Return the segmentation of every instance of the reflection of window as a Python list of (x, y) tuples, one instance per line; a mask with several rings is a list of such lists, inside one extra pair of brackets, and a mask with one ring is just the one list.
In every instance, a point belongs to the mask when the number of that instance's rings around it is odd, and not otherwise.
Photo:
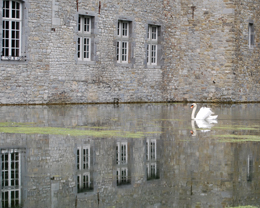
[(247, 164), (247, 181), (252, 181), (253, 169), (253, 161), (252, 156), (249, 155), (248, 157)]
[(81, 147), (78, 147), (77, 150), (77, 189), (78, 193), (83, 192), (90, 191), (88, 190), (93, 190), (93, 184), (91, 179), (91, 175), (90, 154), (90, 146), (85, 146)]
[(128, 143), (126, 142), (117, 142), (116, 149), (116, 159), (117, 169), (116, 173), (117, 181), (117, 185), (121, 185), (128, 184), (132, 183), (130, 181), (128, 163)]
[(157, 165), (157, 151), (156, 140), (147, 139), (146, 144), (146, 164), (147, 180), (155, 179), (159, 179), (159, 173)]
[(253, 48), (254, 44), (254, 27), (253, 23), (249, 23), (248, 34), (248, 36), (249, 48)]
[(20, 60), (21, 54), (21, 46), (22, 24), (22, 5), (20, 2), (16, 1), (8, 1), (4, 0), (3, 3), (3, 12), (2, 33), (2, 60)]
[(127, 164), (127, 144), (126, 142), (122, 143), (118, 142), (116, 148), (116, 160), (117, 164)]
[(21, 203), (21, 153), (17, 150), (19, 149), (2, 149), (1, 152), (1, 156), (2, 164), (1, 168), (2, 176), (2, 186), (1, 190), (2, 194), (2, 207), (18, 207)]

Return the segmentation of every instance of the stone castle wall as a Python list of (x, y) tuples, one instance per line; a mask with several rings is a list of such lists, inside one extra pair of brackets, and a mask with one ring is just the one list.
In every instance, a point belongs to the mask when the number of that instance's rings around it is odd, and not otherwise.
[[(167, 0), (153, 1), (138, 1), (128, 0), (120, 1), (98, 0), (86, 1), (73, 1), (57, 0), (47, 1), (25, 0), (23, 12), (24, 16), (23, 30), (26, 61), (0, 61), (0, 104), (81, 103), (93, 103), (112, 102), (116, 99), (122, 102), (184, 101), (259, 101), (259, 53), (259, 2), (235, 1), (188, 0), (174, 1)], [(79, 15), (88, 15), (94, 18), (93, 31), (93, 61), (81, 63), (77, 59), (77, 23)], [(130, 42), (131, 46), (129, 64), (116, 64), (116, 33), (118, 20), (130, 20), (132, 30)], [(160, 29), (160, 42), (157, 66), (149, 66), (146, 62), (146, 37), (148, 24), (158, 25)], [(252, 50), (248, 48), (248, 23), (253, 21), (255, 28), (255, 46)]]

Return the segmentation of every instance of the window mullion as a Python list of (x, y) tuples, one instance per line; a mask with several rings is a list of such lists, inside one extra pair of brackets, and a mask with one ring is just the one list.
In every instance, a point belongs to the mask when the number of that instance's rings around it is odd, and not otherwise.
[(12, 27), (11, 29), (12, 24), (12, 20), (9, 20), (9, 30), (8, 28), (9, 32), (8, 47), (8, 56), (11, 56), (12, 52), (11, 42), (12, 40)]

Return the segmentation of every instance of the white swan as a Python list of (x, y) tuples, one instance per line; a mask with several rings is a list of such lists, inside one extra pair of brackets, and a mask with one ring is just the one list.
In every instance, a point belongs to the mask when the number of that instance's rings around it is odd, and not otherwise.
[(206, 133), (204, 132), (209, 132), (210, 130), (214, 125), (214, 124), (218, 123), (217, 120), (191, 120), (192, 131), (189, 132), (193, 135), (191, 136), (196, 136), (197, 134), (195, 126), (195, 122), (199, 129), (202, 129), (199, 131)]
[(218, 115), (211, 115), (215, 113), (213, 112), (212, 112), (210, 108), (202, 107), (200, 109), (196, 116), (196, 118), (194, 118), (194, 115), (197, 108), (197, 104), (193, 103), (191, 106), (191, 108), (193, 108), (192, 114), (191, 115), (191, 119), (194, 120), (194, 119), (197, 120), (203, 120), (207, 119), (208, 120), (212, 120), (217, 119)]

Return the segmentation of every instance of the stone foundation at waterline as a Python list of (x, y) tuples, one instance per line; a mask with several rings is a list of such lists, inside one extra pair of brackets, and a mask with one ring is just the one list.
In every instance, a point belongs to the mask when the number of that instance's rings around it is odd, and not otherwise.
[[(179, 1), (165, 0), (152, 0), (138, 1), (134, 0), (112, 1), (105, 0), (77, 1), (54, 0), (48, 1), (25, 0), (21, 5), (22, 21), (21, 25), (20, 52), (19, 57), (6, 56), (3, 49), (0, 65), (0, 104), (37, 104), (60, 103), (102, 103), (118, 101), (123, 102), (195, 101), (231, 102), (260, 101), (260, 85), (259, 62), (260, 50), (259, 39), (260, 29), (259, 19), (260, 3), (256, 1), (237, 1), (183, 0)], [(4, 26), (1, 20), (1, 48), (7, 48)], [(10, 38), (10, 52), (13, 49)]]

